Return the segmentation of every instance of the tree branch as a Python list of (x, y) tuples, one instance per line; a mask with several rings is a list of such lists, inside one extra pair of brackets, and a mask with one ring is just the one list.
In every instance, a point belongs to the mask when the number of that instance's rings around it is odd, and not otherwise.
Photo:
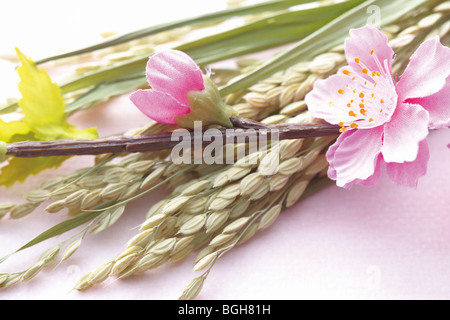
[[(6, 155), (10, 156), (28, 158), (35, 157), (58, 156), (91, 155), (95, 155), (109, 153), (128, 153), (158, 151), (170, 149), (180, 143), (180, 140), (173, 138), (173, 132), (165, 132), (150, 135), (136, 136), (129, 137), (121, 136), (91, 140), (80, 140), (31, 141), (8, 144), (6, 150)], [(204, 147), (220, 136), (224, 145), (232, 141), (243, 141), (238, 139), (244, 139), (248, 141), (252, 138), (258, 138), (264, 135), (269, 141), (275, 132), (279, 140), (308, 138), (315, 137), (330, 136), (339, 134), (339, 127), (328, 124), (322, 123), (288, 124), (267, 125), (251, 120), (235, 117), (231, 117), (234, 129), (225, 129), (203, 130), (201, 132), (196, 130), (188, 132), (192, 146), (194, 146), (194, 141), (201, 141)], [(229, 140), (231, 135), (234, 140)]]

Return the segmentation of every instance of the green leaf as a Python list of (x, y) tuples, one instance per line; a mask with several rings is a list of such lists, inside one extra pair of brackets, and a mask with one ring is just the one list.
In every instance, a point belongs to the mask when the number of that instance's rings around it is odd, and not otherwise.
[(37, 64), (91, 52), (97, 50), (117, 45), (137, 39), (149, 36), (173, 29), (194, 25), (202, 25), (214, 22), (219, 22), (231, 18), (267, 12), (274, 12), (287, 9), (294, 6), (317, 1), (315, 0), (274, 0), (256, 4), (227, 9), (177, 21), (161, 24), (138, 30), (111, 38), (99, 43), (73, 51), (60, 54), (37, 61)]
[(56, 225), (42, 233), (27, 243), (16, 251), (17, 252), (24, 250), (44, 241), (74, 229), (92, 220), (104, 212), (102, 211), (98, 212), (85, 212), (78, 215), (72, 218), (70, 218)]
[(78, 130), (67, 122), (65, 114), (65, 102), (58, 85), (52, 82), (50, 77), (46, 71), (42, 69), (38, 69), (34, 62), (28, 58), (16, 48), (16, 52), (19, 59), (22, 64), (17, 70), (21, 81), (19, 83), (19, 90), (22, 96), (18, 103), (24, 114), (23, 122), (30, 126), (35, 135), (37, 140), (81, 139), (96, 139), (98, 136), (96, 129), (92, 128), (84, 130)]
[(22, 65), (17, 68), (17, 70), (20, 80), (18, 87), (23, 99), (19, 100), (19, 105), (25, 115), (24, 122), (28, 123), (31, 127), (36, 128), (47, 125), (58, 124), (64, 120), (64, 99), (61, 95), (59, 87), (51, 81), (50, 77), (44, 69), (39, 70), (31, 59), (27, 57), (16, 47), (16, 53)]
[[(16, 47), (16, 53), (22, 65), (16, 69), (20, 77), (19, 90), (22, 96), (18, 103), (24, 114), (22, 121), (5, 122), (0, 120), (0, 140), (8, 143), (29, 140), (87, 139), (95, 139), (99, 137), (95, 128), (80, 130), (67, 122), (65, 111), (65, 102), (58, 85), (52, 82), (50, 77), (44, 69), (38, 69), (33, 61), (22, 53)], [(48, 168), (54, 168), (59, 166), (69, 157), (44, 157), (40, 158), (8, 158), (8, 165), (1, 167), (0, 185), (10, 186), (16, 182), (23, 182), (28, 176), (36, 174)]]
[(21, 247), (15, 251), (0, 259), (0, 263), (2, 263), (16, 253), (31, 247), (35, 245), (44, 241), (62, 234), (78, 227), (92, 220), (104, 212), (84, 212), (72, 218), (70, 218), (58, 224), (43, 232)]
[[(68, 105), (67, 113), (70, 113), (83, 108), (87, 105), (91, 105), (115, 95), (126, 93), (139, 87), (146, 84), (145, 73), (145, 65), (148, 59), (148, 55), (144, 55), (129, 60), (122, 64), (105, 68), (99, 71), (91, 73), (69, 82), (61, 84), (60, 87), (63, 94), (92, 86), (97, 87), (92, 90), (92, 94), (87, 95), (85, 98), (73, 104)], [(108, 39), (100, 43), (73, 51), (42, 59), (36, 62), (38, 65), (45, 62), (78, 55), (113, 46), (126, 42), (182, 27), (191, 25), (200, 26), (206, 23), (222, 21), (239, 16), (251, 15), (266, 12), (275, 12), (299, 5), (307, 3), (315, 2), (315, 0), (274, 0), (251, 5), (238, 7), (210, 13), (191, 18), (171, 22), (149, 27)], [(260, 44), (252, 50), (248, 49), (234, 53), (233, 56), (272, 47), (280, 44), (278, 42), (274, 44), (267, 40), (264, 46)], [(4, 114), (17, 111), (18, 107), (18, 103), (12, 103), (0, 108), (0, 114)], [(228, 58), (229, 55), (224, 56), (216, 55), (214, 59), (208, 59), (208, 50), (205, 49), (202, 58), (206, 59), (205, 63), (209, 63), (219, 61)], [(291, 38), (285, 40), (283, 43), (291, 42), (299, 39), (299, 37)], [(221, 49), (222, 54), (227, 52), (229, 48)], [(135, 77), (136, 74), (140, 75), (141, 79)], [(109, 93), (110, 88), (115, 94)], [(254, 38), (249, 43), (250, 47)], [(268, 27), (272, 30), (272, 25)]]
[[(303, 8), (290, 12), (277, 13), (269, 17), (203, 38), (187, 42), (173, 48), (186, 52), (200, 65), (205, 65), (245, 54), (251, 53), (297, 41), (304, 38), (325, 25), (341, 14), (361, 3), (364, 0), (351, 0), (340, 3), (324, 5), (317, 8), (307, 9)], [(107, 67), (62, 84), (61, 89), (63, 94), (88, 87), (95, 86), (90, 92), (74, 103), (66, 106), (66, 112), (73, 112), (81, 109), (87, 105), (91, 105), (115, 95), (122, 94), (129, 92), (146, 84), (145, 71), (145, 66), (148, 60), (148, 55), (137, 56), (118, 65)], [(293, 4), (294, 0), (289, 2)]]
[(11, 158), (6, 166), (1, 168), (0, 179), (0, 185), (10, 186), (17, 182), (22, 182), (31, 175), (35, 175), (42, 171), (46, 169), (59, 167), (68, 157), (40, 157), (38, 158)]
[(228, 84), (220, 89), (222, 96), (238, 91), (248, 87), (260, 80), (265, 78), (278, 71), (283, 70), (291, 66), (300, 61), (310, 59), (316, 55), (326, 51), (343, 42), (351, 28), (358, 28), (367, 24), (369, 18), (368, 14), (370, 7), (378, 7), (381, 11), (381, 24), (385, 25), (393, 22), (425, 2), (425, 0), (368, 0), (360, 5), (353, 8), (332, 21), (313, 33), (301, 40), (291, 48), (271, 59), (248, 74), (235, 81)]
[[(303, 38), (339, 16), (349, 10), (362, 3), (364, 0), (350, 0), (339, 3), (324, 5), (318, 7), (278, 13), (262, 19), (219, 33), (186, 43), (175, 48), (185, 52), (195, 59), (208, 57), (212, 48), (213, 49), (224, 51), (233, 50), (235, 46), (244, 44), (253, 48), (254, 41), (265, 40), (269, 35), (275, 40), (277, 35), (291, 35), (296, 40)], [(275, 47), (280, 44), (275, 43), (272, 47)], [(307, 28), (307, 32), (302, 31)]]
[(124, 93), (130, 92), (140, 87), (145, 86), (147, 82), (146, 78), (139, 73), (139, 75), (132, 78), (127, 78), (113, 82), (109, 83), (102, 83), (96, 86), (83, 95), (78, 98), (74, 101), (66, 106), (66, 114), (71, 114), (76, 111), (88, 108), (102, 101), (108, 100), (112, 97), (120, 95)]
[(12, 142), (19, 136), (27, 136), (29, 135), (31, 131), (31, 127), (24, 123), (19, 121), (12, 121), (7, 123), (0, 119), (0, 141), (2, 141), (8, 143)]
[[(246, 87), (302, 59), (308, 59), (341, 43), (348, 34), (348, 29), (365, 25), (370, 17), (368, 9), (372, 6), (376, 6), (382, 10), (381, 18), (383, 26), (394, 21), (426, 1), (422, 0), (368, 0), (356, 8), (362, 1), (349, 0), (331, 4), (323, 4), (315, 9), (296, 8), (289, 12), (278, 13), (270, 17), (208, 37), (183, 44), (174, 49), (185, 49), (188, 54), (194, 57), (198, 64), (203, 65), (289, 43), (303, 39), (293, 49), (284, 55), (278, 56), (239, 81), (220, 88), (223, 96)], [(148, 56), (138, 56), (119, 65), (108, 67), (60, 85), (63, 94), (88, 87), (95, 86), (92, 92), (83, 99), (70, 106), (68, 113), (82, 109), (86, 104), (92, 105), (112, 96), (129, 92), (132, 87), (138, 88), (146, 83), (144, 72)], [(92, 51), (141, 37), (162, 32), (186, 25), (198, 25), (203, 23), (224, 20), (235, 16), (261, 13), (270, 11), (275, 12), (309, 1), (279, 0), (266, 2), (251, 6), (241, 7), (213, 13), (181, 21), (177, 21), (132, 32), (90, 47), (42, 60), (42, 62)], [(13, 104), (0, 108), (0, 114), (13, 111), (16, 106)], [(330, 23), (328, 22), (340, 14), (341, 8), (349, 11)], [(109, 88), (114, 92), (110, 95)]]

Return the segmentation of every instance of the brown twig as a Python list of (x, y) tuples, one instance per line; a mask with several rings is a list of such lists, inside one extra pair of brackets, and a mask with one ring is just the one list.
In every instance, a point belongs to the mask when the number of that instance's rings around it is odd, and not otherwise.
[[(7, 145), (6, 155), (25, 158), (55, 156), (94, 155), (109, 153), (130, 153), (156, 151), (170, 149), (180, 143), (180, 140), (174, 139), (171, 132), (165, 132), (149, 135), (126, 137), (127, 136), (114, 137), (92, 140), (67, 140), (45, 141), (31, 141), (15, 143)], [(330, 136), (339, 134), (339, 127), (324, 123), (290, 124), (265, 125), (255, 121), (236, 117), (232, 117), (233, 129), (202, 130), (201, 132), (193, 131), (189, 131), (190, 139), (192, 146), (194, 146), (194, 141), (201, 141), (203, 146), (210, 144), (213, 140), (218, 139), (219, 133), (224, 144), (229, 143), (231, 135), (234, 141), (242, 141), (237, 139), (245, 139), (244, 141), (248, 141), (253, 138), (258, 138), (264, 135), (269, 141), (276, 132), (279, 140), (308, 138), (313, 137)]]

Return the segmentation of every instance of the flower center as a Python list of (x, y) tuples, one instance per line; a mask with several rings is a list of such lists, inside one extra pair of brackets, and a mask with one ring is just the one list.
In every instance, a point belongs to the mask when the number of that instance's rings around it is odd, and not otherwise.
[(343, 69), (342, 74), (348, 77), (349, 81), (344, 88), (338, 90), (339, 94), (345, 96), (346, 106), (347, 110), (350, 117), (354, 118), (354, 121), (340, 122), (341, 133), (350, 128), (354, 129), (359, 128), (370, 128), (381, 125), (390, 120), (391, 115), (395, 109), (397, 101), (397, 96), (393, 79), (386, 59), (382, 64), (374, 50), (370, 50), (370, 55), (376, 64), (377, 69), (372, 70), (360, 61), (359, 57), (354, 59), (360, 68), (359, 72), (352, 69)]

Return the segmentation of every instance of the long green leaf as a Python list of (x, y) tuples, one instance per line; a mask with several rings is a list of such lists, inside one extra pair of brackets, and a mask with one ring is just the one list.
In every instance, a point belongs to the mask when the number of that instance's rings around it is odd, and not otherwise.
[[(212, 51), (222, 52), (223, 58), (219, 57), (220, 61), (229, 57), (227, 50), (233, 49), (244, 45), (255, 52), (260, 50), (257, 44), (263, 41), (275, 47), (281, 44), (287, 44), (286, 40), (282, 40), (283, 37), (288, 37), (289, 41), (293, 39), (297, 41), (328, 23), (350, 9), (362, 3), (364, 0), (350, 0), (345, 2), (328, 5), (310, 9), (306, 9), (274, 15), (234, 29), (210, 36), (178, 46), (175, 49), (186, 52), (196, 60), (201, 59), (204, 61), (210, 56)], [(215, 62), (208, 58), (208, 63)]]
[(31, 247), (37, 244), (49, 239), (57, 236), (74, 229), (90, 221), (100, 215), (103, 212), (84, 212), (72, 218), (66, 220), (56, 225), (40, 234), (36, 237), (12, 253), (0, 259), (0, 263), (2, 263), (12, 256), (14, 254)]
[(130, 92), (146, 84), (146, 79), (140, 74), (137, 76), (131, 77), (120, 80), (110, 83), (103, 83), (96, 86), (80, 97), (66, 106), (66, 113), (71, 114), (78, 110), (90, 107), (96, 103), (107, 100), (111, 98), (125, 93)]
[(317, 0), (275, 0), (247, 6), (232, 8), (181, 20), (149, 27), (108, 39), (102, 42), (87, 47), (42, 59), (36, 62), (38, 64), (50, 61), (87, 53), (128, 42), (137, 39), (177, 28), (193, 25), (198, 25), (225, 20), (233, 17), (257, 14), (264, 12), (283, 10), (297, 5), (314, 2)]
[[(266, 32), (270, 33), (275, 29), (285, 26), (300, 27), (312, 24), (318, 21), (331, 21), (348, 10), (362, 3), (365, 0), (349, 0), (344, 2), (327, 5), (323, 5), (319, 7), (299, 10), (288, 12), (279, 13), (233, 29), (209, 36), (178, 46), (177, 49), (191, 54), (191, 50), (197, 49), (201, 50), (207, 46), (215, 45), (224, 48), (223, 42), (231, 40), (235, 41), (245, 36), (251, 36), (260, 32)], [(248, 38), (244, 40), (248, 43)]]
[(64, 221), (56, 225), (42, 233), (32, 240), (17, 250), (16, 252), (24, 250), (44, 241), (74, 229), (94, 219), (98, 216), (104, 212), (102, 211), (98, 212), (85, 212)]
[[(202, 59), (202, 63), (211, 63), (230, 58), (230, 54), (227, 51), (238, 41), (245, 43), (250, 47), (253, 43), (248, 39), (257, 38), (264, 39), (264, 33), (273, 34), (284, 27), (284, 21), (287, 15), (291, 23), (296, 17), (298, 28), (291, 28), (293, 38), (297, 34), (297, 39), (305, 36), (302, 27), (313, 24), (318, 28), (316, 19), (323, 17), (322, 25), (338, 16), (349, 9), (360, 3), (363, 0), (351, 0), (345, 2), (321, 7), (313, 9), (306, 9), (300, 10), (287, 14), (283, 13), (270, 18), (255, 22), (210, 36), (183, 44), (174, 48), (185, 52), (190, 55), (195, 59)], [(149, 56), (145, 55), (130, 60), (119, 65), (110, 67), (90, 74), (61, 85), (62, 92), (65, 93), (81, 89), (104, 82), (112, 82), (118, 78), (122, 78), (130, 74), (135, 74), (141, 72), (144, 77), (145, 66)], [(222, 51), (222, 57), (218, 57), (213, 60), (208, 58), (212, 48)], [(253, 53), (261, 49), (255, 47)], [(305, 23), (301, 22), (304, 18), (307, 22)], [(279, 40), (276, 45), (280, 45)], [(264, 41), (270, 42), (270, 39)], [(245, 53), (250, 52), (247, 49)]]
[[(245, 54), (256, 52), (294, 42), (307, 36), (349, 9), (362, 2), (362, 0), (351, 0), (346, 2), (322, 7), (280, 14), (272, 17), (260, 20), (250, 24), (184, 44), (174, 48), (190, 54), (201, 66)], [(109, 97), (129, 92), (146, 84), (144, 71), (148, 56), (128, 61), (121, 66), (108, 68), (68, 83), (61, 87), (63, 92), (68, 92), (80, 89), (90, 85), (97, 86), (89, 93), (68, 106), (67, 112), (72, 112), (86, 105), (101, 101)], [(126, 80), (116, 78), (125, 76)], [(129, 73), (133, 77), (128, 77)]]

